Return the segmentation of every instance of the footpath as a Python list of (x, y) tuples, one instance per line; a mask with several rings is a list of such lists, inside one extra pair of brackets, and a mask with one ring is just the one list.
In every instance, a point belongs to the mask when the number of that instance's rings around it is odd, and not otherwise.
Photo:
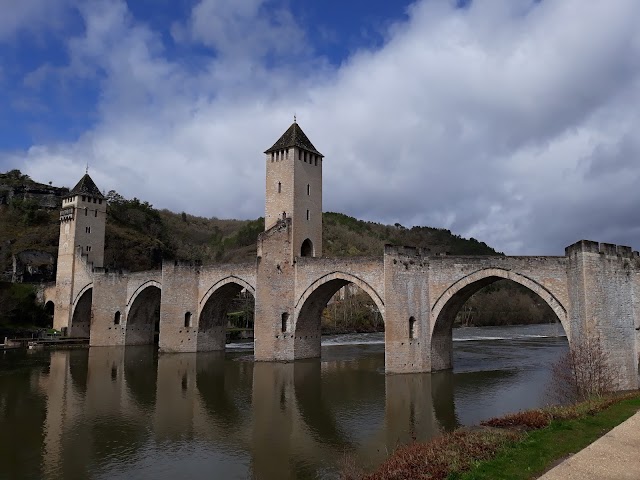
[(640, 411), (587, 447), (567, 459), (539, 478), (541, 480), (640, 480)]

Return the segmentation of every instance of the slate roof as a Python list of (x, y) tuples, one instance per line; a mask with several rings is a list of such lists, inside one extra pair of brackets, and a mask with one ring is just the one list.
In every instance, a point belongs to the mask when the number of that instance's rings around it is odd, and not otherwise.
[(104, 199), (104, 197), (89, 175), (85, 174), (74, 188), (70, 191), (69, 195), (87, 195), (98, 198)]
[(263, 153), (269, 153), (284, 149), (291, 147), (297, 147), (316, 154), (322, 157), (324, 157), (320, 152), (319, 153), (297, 123), (298, 122), (294, 122), (273, 146)]

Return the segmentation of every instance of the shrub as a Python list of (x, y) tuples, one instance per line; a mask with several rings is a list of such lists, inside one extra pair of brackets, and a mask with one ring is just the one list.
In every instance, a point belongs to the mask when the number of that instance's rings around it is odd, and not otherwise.
[[(487, 430), (473, 431), (459, 430), (434, 439), (426, 443), (414, 443), (401, 447), (373, 473), (362, 477), (363, 480), (401, 480), (410, 479), (415, 480), (424, 479), (436, 480), (448, 478), (452, 474), (468, 470), (476, 462), (490, 458), (494, 455), (505, 445), (521, 439), (521, 434), (508, 430)], [(343, 473), (343, 480), (351, 480), (355, 478)]]
[(531, 410), (503, 416), (499, 418), (495, 418), (482, 422), (481, 425), (500, 428), (521, 428), (527, 430), (533, 430), (543, 428), (550, 424), (552, 417), (550, 413), (542, 410)]
[(552, 367), (552, 395), (559, 401), (563, 403), (572, 403), (601, 397), (606, 394), (616, 390), (616, 376), (610, 365), (608, 354), (603, 347), (599, 336), (588, 331), (584, 336), (572, 340), (569, 351), (558, 360)]

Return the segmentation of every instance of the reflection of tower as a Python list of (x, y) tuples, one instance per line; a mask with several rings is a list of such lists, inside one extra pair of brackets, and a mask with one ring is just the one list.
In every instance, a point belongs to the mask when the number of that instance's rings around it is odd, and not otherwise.
[(253, 413), (253, 445), (252, 466), (255, 478), (275, 478), (282, 479), (295, 478), (295, 472), (291, 465), (292, 457), (292, 439), (294, 428), (293, 421), (294, 399), (294, 371), (295, 365), (291, 363), (255, 363), (253, 373), (252, 409)]
[(322, 255), (322, 165), (323, 155), (318, 152), (294, 119), (294, 122), (273, 146), (266, 151), (266, 186), (265, 209), (265, 230), (271, 229), (282, 217), (292, 218), (292, 256), (313, 256), (318, 257)]
[(193, 437), (194, 419), (194, 403), (196, 395), (196, 353), (179, 353), (168, 355), (162, 355), (158, 357), (157, 383), (154, 428), (156, 435), (160, 438), (184, 438), (185, 434), (189, 438)]
[(106, 222), (106, 200), (89, 175), (85, 174), (75, 187), (62, 199), (62, 208), (60, 214), (60, 227), (56, 282), (56, 299), (54, 315), (54, 328), (59, 330), (70, 327), (73, 308), (74, 297), (83, 286), (82, 277), (86, 277), (80, 270), (84, 270), (88, 267), (102, 267), (104, 260), (105, 226)]
[[(87, 385), (87, 365), (86, 350), (51, 351), (48, 376), (42, 378), (40, 386), (46, 398), (46, 417), (44, 423), (43, 454), (43, 478), (57, 478), (62, 471), (68, 478), (84, 478), (88, 476), (86, 459), (91, 454), (91, 441), (88, 437), (88, 422), (83, 421), (86, 405), (84, 393)], [(68, 455), (67, 448), (73, 449), (73, 455)]]
[(404, 374), (402, 375), (386, 375), (385, 380), (385, 389), (386, 411), (385, 415), (387, 446), (393, 449), (399, 443), (408, 443), (414, 438), (420, 441), (425, 441), (439, 433), (440, 426), (436, 418), (432, 396), (431, 374)]
[(58, 465), (62, 458), (62, 439), (64, 424), (68, 414), (67, 401), (75, 398), (67, 390), (71, 387), (68, 383), (68, 352), (59, 352), (53, 351), (50, 358), (49, 373), (46, 377), (42, 377), (41, 388), (46, 397), (46, 416), (44, 424), (43, 453), (43, 473), (46, 478), (58, 469)]

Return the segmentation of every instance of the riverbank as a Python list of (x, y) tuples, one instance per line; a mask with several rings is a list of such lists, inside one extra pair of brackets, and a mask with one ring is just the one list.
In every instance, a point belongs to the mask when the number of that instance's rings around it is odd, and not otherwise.
[(640, 410), (640, 391), (603, 398), (566, 407), (555, 407), (527, 411), (487, 421), (477, 428), (462, 428), (425, 443), (416, 442), (399, 448), (372, 474), (360, 474), (352, 468), (345, 468), (343, 479), (384, 480), (418, 479), (422, 478), (467, 480), (496, 479), (525, 479), (536, 478), (568, 456), (581, 450), (632, 416)]

